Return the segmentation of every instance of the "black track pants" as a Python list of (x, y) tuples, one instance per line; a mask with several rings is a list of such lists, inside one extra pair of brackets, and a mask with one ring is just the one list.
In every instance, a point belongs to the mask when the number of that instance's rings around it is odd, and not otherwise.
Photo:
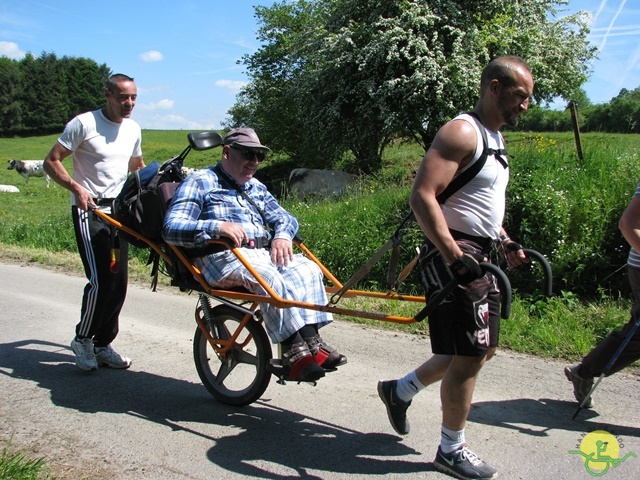
[[(628, 272), (634, 303), (631, 312), (631, 319), (619, 330), (613, 331), (586, 355), (582, 362), (582, 366), (579, 375), (586, 377), (599, 377), (608, 363), (624, 340), (635, 322), (640, 312), (640, 268), (629, 267)], [(608, 373), (608, 375), (612, 375), (630, 365), (635, 361), (640, 359), (640, 327), (635, 333)]]
[(110, 272), (111, 255), (113, 242), (110, 227), (91, 212), (86, 212), (72, 205), (72, 215), (78, 249), (84, 266), (85, 274), (89, 282), (85, 286), (82, 303), (80, 321), (76, 327), (76, 336), (93, 338), (95, 345), (99, 347), (108, 345), (116, 338), (119, 327), (119, 315), (126, 297), (128, 274), (128, 245), (124, 239), (119, 238), (120, 256), (119, 272), (115, 273)]

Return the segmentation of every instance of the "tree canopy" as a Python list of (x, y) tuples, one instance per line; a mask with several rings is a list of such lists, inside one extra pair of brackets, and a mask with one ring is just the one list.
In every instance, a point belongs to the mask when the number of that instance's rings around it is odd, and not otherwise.
[(351, 169), (369, 173), (380, 169), (383, 149), (396, 138), (415, 139), (426, 149), (438, 129), (459, 112), (473, 108), (477, 98), (481, 71), (492, 58), (507, 54), (521, 55), (531, 67), (536, 83), (534, 101), (542, 104), (560, 95), (569, 99), (587, 79), (589, 62), (595, 57), (596, 49), (587, 43), (588, 27), (581, 13), (558, 18), (559, 7), (568, 4), (567, 0), (429, 0), (305, 0), (289, 1), (285, 0), (270, 7), (256, 7), (256, 15), (261, 26), (257, 35), (263, 46), (256, 52), (243, 58), (250, 81), (231, 110), (227, 126), (251, 125), (274, 147), (290, 155), (306, 166), (343, 166), (344, 158), (351, 158)]
[(59, 58), (53, 53), (42, 53), (38, 58), (29, 53), (19, 61), (0, 56), (0, 132), (2, 136), (47, 134), (62, 131), (66, 123), (74, 116), (82, 112), (96, 109), (104, 104), (103, 88), (111, 72), (105, 64), (100, 65), (91, 59), (70, 57)]
[(586, 119), (583, 127), (585, 131), (601, 131), (613, 133), (640, 133), (640, 87), (630, 90), (623, 88), (616, 97), (606, 104), (593, 106), (585, 110), (585, 115)]

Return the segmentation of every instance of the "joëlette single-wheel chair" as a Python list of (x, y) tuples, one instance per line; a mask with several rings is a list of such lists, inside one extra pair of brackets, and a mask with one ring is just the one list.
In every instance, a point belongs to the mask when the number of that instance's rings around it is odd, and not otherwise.
[[(279, 359), (274, 359), (270, 342), (263, 324), (259, 304), (270, 304), (279, 308), (295, 307), (328, 312), (340, 315), (404, 324), (422, 321), (457, 285), (455, 281), (442, 285), (440, 291), (432, 295), (427, 305), (424, 296), (398, 294), (397, 289), (418, 262), (418, 254), (391, 281), (387, 292), (357, 290), (352, 288), (389, 250), (393, 250), (391, 262), (397, 267), (396, 252), (403, 236), (406, 219), (389, 239), (358, 272), (343, 284), (317, 259), (298, 236), (293, 240), (300, 252), (317, 264), (325, 276), (329, 301), (326, 306), (283, 299), (273, 290), (232, 243), (222, 239), (211, 242), (225, 244), (263, 288), (267, 295), (253, 294), (243, 288), (224, 290), (210, 286), (183, 249), (165, 242), (160, 238), (152, 239), (117, 220), (117, 216), (95, 209), (94, 213), (127, 237), (151, 249), (152, 255), (163, 264), (162, 269), (171, 279), (171, 284), (183, 291), (197, 291), (198, 299), (195, 311), (196, 327), (193, 344), (195, 366), (202, 382), (209, 392), (222, 403), (239, 406), (250, 404), (260, 398), (266, 390), (273, 374), (282, 384), (287, 380)], [(341, 298), (366, 297), (377, 299), (413, 302), (422, 306), (414, 317), (405, 317), (338, 307)], [(187, 133), (189, 145), (181, 154), (167, 161), (158, 171), (162, 172), (169, 166), (173, 169), (181, 169), (185, 158), (191, 149), (199, 151), (211, 149), (222, 144), (222, 139), (217, 132)], [(494, 274), (499, 280), (501, 292), (501, 318), (509, 318), (512, 291), (508, 278), (498, 266), (484, 262), (481, 268)], [(542, 266), (545, 282), (545, 294), (551, 295), (551, 270), (547, 261), (540, 253), (525, 248), (526, 254)], [(175, 181), (160, 185), (157, 191), (165, 210), (177, 185)]]

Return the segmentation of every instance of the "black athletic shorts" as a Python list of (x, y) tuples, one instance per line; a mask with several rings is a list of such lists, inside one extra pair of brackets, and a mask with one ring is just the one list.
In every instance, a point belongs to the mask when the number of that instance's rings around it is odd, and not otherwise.
[[(500, 293), (497, 281), (492, 274), (488, 273), (483, 277), (465, 285), (458, 285), (454, 290), (428, 318), (432, 350), (434, 354), (469, 356), (485, 356), (490, 348), (495, 348), (498, 344), (500, 321)], [(468, 253), (483, 253), (478, 244), (467, 240), (456, 241), (462, 251)]]

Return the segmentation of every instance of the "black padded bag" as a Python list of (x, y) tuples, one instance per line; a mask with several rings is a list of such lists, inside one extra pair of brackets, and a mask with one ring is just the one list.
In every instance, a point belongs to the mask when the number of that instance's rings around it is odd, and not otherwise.
[[(160, 165), (155, 161), (130, 175), (127, 179), (120, 193), (114, 202), (114, 218), (125, 226), (133, 230), (152, 241), (157, 242), (162, 242), (161, 232), (168, 205), (177, 186), (184, 178), (182, 171), (183, 160), (182, 156), (177, 156)], [(147, 243), (121, 230), (119, 234), (132, 244), (139, 247), (148, 247)]]

